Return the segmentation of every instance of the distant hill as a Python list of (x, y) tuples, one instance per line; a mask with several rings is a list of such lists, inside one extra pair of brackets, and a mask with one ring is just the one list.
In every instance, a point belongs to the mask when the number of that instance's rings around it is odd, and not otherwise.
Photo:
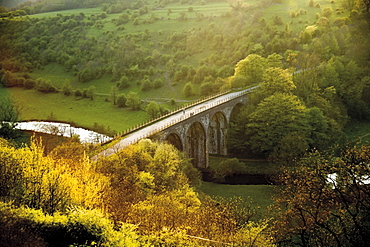
[(33, 1), (33, 2), (37, 0), (0, 0), (0, 6), (4, 6), (8, 8), (12, 8), (16, 6), (20, 3), (28, 1)]

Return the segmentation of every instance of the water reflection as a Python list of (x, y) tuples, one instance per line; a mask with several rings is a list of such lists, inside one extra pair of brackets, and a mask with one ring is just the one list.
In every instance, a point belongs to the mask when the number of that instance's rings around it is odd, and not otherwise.
[(69, 124), (65, 123), (49, 122), (32, 121), (28, 122), (21, 122), (17, 123), (16, 129), (25, 130), (30, 130), (43, 133), (62, 136), (66, 137), (79, 136), (81, 142), (86, 143), (102, 143), (112, 139), (111, 137), (89, 130), (74, 127)]

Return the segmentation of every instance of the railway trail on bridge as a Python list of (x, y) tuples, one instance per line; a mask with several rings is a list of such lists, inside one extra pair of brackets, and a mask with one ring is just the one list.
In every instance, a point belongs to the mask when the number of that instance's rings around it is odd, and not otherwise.
[(259, 86), (255, 86), (250, 88), (239, 91), (233, 92), (228, 93), (208, 100), (192, 106), (185, 108), (182, 110), (174, 113), (161, 120), (147, 125), (135, 131), (123, 136), (121, 140), (112, 146), (104, 150), (91, 158), (94, 162), (100, 157), (104, 157), (109, 156), (121, 150), (126, 147), (139, 141), (139, 140), (147, 138), (175, 124), (178, 124), (187, 119), (194, 117), (198, 114), (208, 110), (212, 108), (234, 99), (242, 95), (247, 94), (251, 92)]

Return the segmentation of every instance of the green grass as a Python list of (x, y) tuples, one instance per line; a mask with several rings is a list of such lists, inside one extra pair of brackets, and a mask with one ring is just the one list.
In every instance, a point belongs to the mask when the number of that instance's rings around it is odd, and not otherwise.
[[(45, 66), (43, 70), (35, 70), (31, 75), (34, 79), (41, 78), (49, 80), (60, 89), (65, 81), (70, 81), (74, 89), (84, 89), (94, 85), (98, 95), (97, 99), (92, 101), (85, 99), (77, 100), (73, 97), (68, 97), (58, 94), (43, 94), (32, 90), (8, 89), (8, 93), (14, 96), (17, 101), (22, 102), (25, 107), (22, 113), (22, 120), (28, 120), (32, 119), (45, 120), (52, 113), (60, 121), (73, 122), (80, 126), (89, 127), (95, 122), (111, 128), (118, 131), (122, 131), (146, 120), (150, 117), (144, 111), (133, 112), (126, 108), (120, 109), (105, 101), (115, 83), (111, 81), (111, 75), (106, 75), (99, 79), (84, 83), (78, 82), (76, 76), (67, 71), (60, 65), (54, 63)], [(213, 21), (217, 26), (226, 20), (222, 18), (208, 18), (199, 21), (195, 18), (197, 13), (202, 13), (206, 17), (220, 16), (230, 10), (229, 2), (211, 2), (201, 6), (200, 1), (189, 4), (171, 3), (161, 9), (150, 10), (147, 14), (140, 16), (141, 20), (149, 19), (153, 15), (162, 19), (150, 24), (133, 25), (132, 21), (123, 25), (124, 30), (118, 31), (118, 27), (111, 21), (123, 14), (108, 14), (106, 19), (102, 20), (104, 27), (100, 29), (92, 26), (88, 31), (88, 35), (98, 37), (107, 31), (112, 31), (113, 35), (119, 36), (130, 33), (134, 34), (150, 30), (152, 38), (140, 45), (146, 46), (151, 42), (159, 44), (167, 40), (169, 34), (175, 31), (181, 32), (199, 28), (208, 28)], [(335, 5), (323, 0), (314, 2), (321, 4), (321, 9), (308, 7), (308, 1), (301, 1), (285, 0), (283, 4), (274, 4), (265, 8), (263, 14), (268, 23), (276, 13), (283, 18), (284, 23), (292, 23), (289, 27), (297, 33), (305, 29), (307, 19), (310, 25), (316, 21), (315, 14), (324, 8), (330, 6), (334, 11), (332, 19), (336, 17), (335, 8), (340, 5), (340, 0)], [(179, 102), (196, 99), (196, 97), (186, 98), (182, 95), (183, 83), (173, 85), (167, 81), (164, 86), (158, 89), (142, 92), (140, 86), (134, 83), (130, 88), (120, 91), (120, 93), (137, 92), (142, 100), (154, 100), (161, 103), (165, 107), (173, 109), (166, 101), (173, 98)], [(68, 15), (84, 13), (86, 19), (93, 15), (98, 15), (104, 12), (99, 8), (84, 8), (45, 13), (29, 16), (33, 18), (53, 17), (59, 14)], [(201, 53), (189, 56), (181, 62), (195, 67), (199, 65), (199, 61), (208, 56), (207, 50)], [(297, 18), (290, 18), (290, 12), (299, 10), (301, 8), (307, 10), (307, 15), (303, 15)], [(258, 172), (265, 172), (266, 165), (248, 165), (251, 171)], [(185, 12), (189, 20), (183, 21), (177, 20), (181, 12)], [(243, 1), (252, 5), (260, 2), (256, 0)], [(187, 10), (190, 6), (194, 9), (192, 13)], [(172, 10), (171, 14), (167, 15), (168, 9)], [(299, 18), (302, 18), (302, 23), (298, 23)], [(285, 25), (277, 27), (283, 29)], [(159, 35), (160, 30), (163, 34)]]
[(349, 140), (356, 141), (363, 143), (368, 142), (366, 143), (370, 144), (370, 121), (361, 120), (351, 120), (347, 125), (344, 130)]
[[(337, 8), (342, 8), (341, 6), (342, 0), (337, 0), (333, 5), (330, 0), (326, 0), (314, 1), (316, 6), (317, 3), (319, 3), (321, 7), (320, 8), (312, 7), (308, 7), (309, 0), (305, 1), (289, 0), (284, 0), (283, 4), (275, 4), (269, 7), (264, 10), (264, 17), (268, 23), (272, 24), (272, 17), (276, 14), (282, 18), (284, 25), (278, 26), (276, 27), (282, 30), (285, 28), (285, 24), (289, 22), (289, 27), (293, 32), (298, 33), (304, 30), (307, 25), (312, 25), (316, 23), (316, 13), (322, 14), (322, 10), (327, 7), (330, 7), (334, 10), (330, 18), (332, 22), (336, 18), (341, 17), (348, 16), (348, 11), (343, 11), (345, 12), (337, 16), (336, 11)], [(294, 18), (289, 17), (291, 12), (299, 12), (300, 9), (306, 10), (307, 13)]]
[(273, 202), (272, 197), (275, 193), (275, 186), (267, 185), (231, 185), (219, 184), (208, 182), (203, 182), (200, 188), (201, 191), (208, 195), (213, 196), (226, 197), (224, 198), (241, 197), (245, 202), (251, 201), (251, 206), (258, 211), (255, 219), (263, 218), (263, 215), (267, 214), (267, 209)]
[(92, 8), (76, 9), (72, 9), (59, 11), (42, 13), (37, 14), (33, 15), (30, 15), (30, 17), (42, 18), (47, 17), (54, 17), (58, 15), (59, 14), (64, 15), (62, 16), (73, 15), (71, 14), (78, 15), (79, 13), (83, 13), (86, 15), (84, 16), (98, 15), (104, 12), (99, 7), (97, 8)]
[[(123, 131), (139, 123), (145, 122), (150, 117), (143, 111), (133, 111), (128, 108), (119, 108), (109, 103), (104, 101), (105, 97), (103, 96), (98, 96), (95, 100), (85, 99), (78, 99), (73, 96), (65, 96), (59, 93), (54, 93), (46, 94), (38, 92), (34, 90), (28, 90), (20, 88), (7, 89), (7, 93), (14, 99), (14, 103), (19, 105), (22, 109), (21, 114), (21, 120), (48, 120), (52, 113), (57, 120), (77, 124), (75, 125), (87, 128), (91, 128), (95, 122), (116, 131)], [(5, 89), (0, 89), (0, 95), (5, 94)]]
[(76, 78), (72, 73), (68, 72), (66, 72), (63, 66), (57, 63), (51, 63), (47, 65), (42, 69), (36, 69), (31, 73), (31, 77), (34, 79), (42, 78), (48, 80), (50, 80), (54, 85), (58, 87), (62, 87), (63, 83), (67, 81), (73, 82), (77, 79)]

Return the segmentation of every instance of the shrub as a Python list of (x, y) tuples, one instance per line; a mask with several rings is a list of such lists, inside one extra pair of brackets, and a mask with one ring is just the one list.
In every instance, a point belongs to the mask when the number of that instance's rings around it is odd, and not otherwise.
[(118, 107), (122, 107), (126, 106), (126, 104), (127, 98), (125, 94), (120, 94), (119, 96), (118, 94), (117, 101), (117, 105)]
[(119, 79), (121, 80), (117, 83), (117, 87), (121, 89), (124, 89), (130, 87), (130, 85), (129, 80), (127, 76), (123, 76)]
[(217, 92), (217, 88), (214, 83), (210, 82), (204, 82), (206, 83), (202, 83), (202, 85), (200, 87), (200, 94), (203, 96), (207, 96), (213, 94)]
[(333, 8), (327, 7), (323, 9), (322, 14), (323, 16), (329, 18), (332, 14), (333, 10), (331, 9)]
[(27, 89), (31, 89), (35, 87), (36, 83), (36, 81), (32, 79), (26, 79), (24, 83), (24, 87)]
[(183, 89), (183, 94), (186, 96), (184, 97), (189, 97), (193, 95), (194, 95), (193, 87), (191, 83), (189, 82), (187, 83), (186, 83)]
[(273, 18), (273, 24), (276, 25), (283, 25), (283, 22), (281, 17), (277, 15), (276, 14)]
[(153, 87), (156, 89), (160, 88), (161, 86), (162, 88), (163, 83), (161, 79), (155, 79), (153, 82)]
[(80, 89), (76, 89), (75, 93), (73, 94), (77, 97), (82, 97), (83, 95), (82, 91)]
[(55, 92), (57, 91), (57, 89), (49, 80), (39, 79), (36, 82), (36, 87), (38, 91), (46, 93)]
[(231, 88), (239, 88), (245, 86), (247, 81), (248, 81), (248, 78), (245, 76), (240, 75), (236, 75), (231, 78)]
[(231, 176), (237, 174), (242, 174), (244, 173), (246, 168), (244, 164), (245, 163), (238, 162), (240, 161), (236, 158), (232, 158), (234, 159), (228, 159), (223, 161), (218, 164), (211, 167), (210, 168), (213, 178), (216, 182), (224, 182), (227, 176)]
[(37, 210), (23, 207), (16, 208), (10, 204), (0, 202), (0, 239), (8, 246), (96, 246), (141, 246), (138, 235), (137, 235), (133, 226), (128, 224), (122, 224), (120, 229), (116, 230), (112, 221), (99, 211), (95, 210), (72, 209), (64, 215), (58, 214), (50, 215), (44, 214), (41, 210)]
[(144, 91), (148, 91), (152, 89), (153, 87), (153, 86), (152, 82), (148, 79), (144, 79), (142, 82), (141, 86), (141, 90)]
[(62, 87), (62, 91), (64, 95), (68, 96), (72, 94), (73, 93), (73, 89), (70, 82), (68, 81), (64, 83)]

